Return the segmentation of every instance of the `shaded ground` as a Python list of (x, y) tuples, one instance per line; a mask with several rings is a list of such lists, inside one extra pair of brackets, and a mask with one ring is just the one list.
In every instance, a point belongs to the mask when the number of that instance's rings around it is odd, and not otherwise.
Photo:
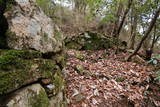
[(68, 50), (68, 52), (67, 67), (65, 72), (66, 74), (66, 79), (67, 83), (66, 94), (68, 101), (69, 105), (67, 106), (72, 107), (135, 107), (156, 107), (160, 106), (160, 88), (158, 85), (154, 85), (150, 83), (151, 81), (150, 75), (154, 74), (153, 73), (152, 70), (148, 67), (144, 65), (137, 64), (132, 62), (125, 62), (124, 59), (126, 57), (127, 53), (122, 53), (117, 55), (113, 54), (114, 50), (111, 49), (107, 51), (103, 50), (92, 52), (88, 51), (84, 51)]

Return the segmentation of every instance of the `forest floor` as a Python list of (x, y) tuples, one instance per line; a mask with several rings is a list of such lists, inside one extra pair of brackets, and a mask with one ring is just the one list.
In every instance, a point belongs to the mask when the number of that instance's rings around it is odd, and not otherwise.
[(155, 73), (150, 69), (152, 68), (145, 65), (132, 62), (125, 62), (125, 57), (130, 53), (120, 53), (116, 55), (114, 54), (114, 50), (112, 49), (107, 50), (109, 51), (104, 50), (94, 51), (95, 52), (89, 51), (85, 51), (69, 50), (67, 51), (68, 57), (67, 62), (67, 66), (65, 70), (65, 76), (67, 85), (66, 88), (66, 95), (68, 103), (68, 107), (135, 107), (156, 107), (160, 106), (160, 86), (150, 82), (152, 81), (150, 76)]

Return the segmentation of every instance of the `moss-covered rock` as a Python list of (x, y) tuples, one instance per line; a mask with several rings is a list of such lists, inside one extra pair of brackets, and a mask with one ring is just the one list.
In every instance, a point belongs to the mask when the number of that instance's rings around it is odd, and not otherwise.
[(65, 41), (66, 47), (70, 49), (76, 49), (81, 50), (79, 49), (84, 50), (96, 50), (103, 49), (107, 49), (111, 47), (112, 47), (112, 44), (113, 46), (112, 40), (108, 39), (108, 38), (103, 36), (96, 33), (88, 32), (86, 32), (77, 37), (73, 38), (67, 38)]
[(1, 54), (0, 59), (0, 69), (6, 70), (7, 69), (19, 68), (23, 68), (27, 67), (24, 65), (27, 65), (31, 63), (33, 61), (29, 61), (29, 59), (40, 58), (42, 57), (41, 53), (40, 53), (36, 51), (20, 50), (0, 50), (0, 56)]
[(77, 65), (76, 68), (77, 72), (81, 75), (83, 75), (84, 71), (84, 67), (81, 65)]
[(7, 97), (7, 101), (3, 102), (1, 102), (2, 98), (1, 100), (0, 98), (0, 104), (8, 107), (48, 107), (49, 105), (49, 98), (48, 98), (46, 93), (43, 87), (39, 84), (32, 84), (32, 85), (25, 87), (11, 94), (12, 97), (8, 96), (5, 97)]
[(66, 47), (69, 49), (75, 49), (79, 50), (82, 49), (82, 48), (81, 44), (80, 44), (75, 41), (71, 39), (70, 40), (66, 40)]
[(40, 53), (36, 51), (31, 51), (23, 50), (25, 51), (13, 50), (1, 50), (0, 53), (0, 79), (0, 95), (5, 94), (15, 90), (18, 88), (22, 87), (22, 86), (36, 81), (42, 78), (53, 78), (53, 75), (61, 70), (59, 68), (53, 60), (49, 59), (42, 59)]
[(48, 107), (67, 107), (67, 102), (63, 100), (66, 99), (64, 97), (64, 93), (60, 92), (58, 94), (50, 99), (50, 106)]
[(55, 56), (54, 55), (52, 59), (57, 63), (55, 64), (58, 64), (62, 70), (65, 66), (66, 64), (66, 59), (67, 55), (66, 57), (66, 52), (62, 51), (64, 52), (59, 52), (61, 53), (57, 54)]
[(41, 89), (39, 92), (40, 93), (36, 96), (34, 96), (31, 102), (31, 106), (34, 107), (48, 107), (49, 105), (49, 100), (45, 91)]
[(85, 56), (79, 52), (77, 50), (76, 55), (75, 57), (80, 60), (84, 60), (85, 58)]
[(64, 90), (64, 85), (65, 83), (62, 75), (58, 74), (54, 75), (54, 82), (56, 89), (56, 93), (62, 92), (63, 88)]

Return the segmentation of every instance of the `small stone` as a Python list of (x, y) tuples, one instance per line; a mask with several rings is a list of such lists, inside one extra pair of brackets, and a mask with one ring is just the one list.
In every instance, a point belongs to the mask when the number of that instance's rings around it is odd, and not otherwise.
[(85, 96), (81, 94), (79, 94), (74, 97), (74, 98), (76, 102), (79, 102), (85, 99)]
[(153, 61), (154, 66), (155, 65), (159, 64), (158, 63), (158, 62), (155, 58)]
[(79, 91), (77, 89), (73, 89), (74, 94), (71, 96), (73, 97), (79, 94)]
[(83, 75), (84, 71), (84, 67), (82, 65), (78, 65), (77, 64), (76, 69), (78, 73), (78, 74)]
[(95, 96), (99, 96), (99, 92), (97, 88), (96, 90), (95, 88), (94, 93)]
[(48, 89), (52, 90), (56, 87), (52, 84), (50, 84), (46, 86)]
[(93, 98), (92, 101), (93, 105), (96, 105), (98, 103), (96, 99)]
[(90, 86), (92, 89), (96, 89), (96, 85), (92, 85)]

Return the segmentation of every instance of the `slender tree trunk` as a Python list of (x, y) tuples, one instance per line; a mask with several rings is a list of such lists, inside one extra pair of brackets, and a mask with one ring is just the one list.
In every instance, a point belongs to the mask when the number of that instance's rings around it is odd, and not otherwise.
[(152, 43), (150, 49), (146, 51), (146, 59), (149, 60), (150, 60), (152, 55), (154, 46), (158, 40), (160, 36), (159, 34), (156, 38), (156, 26), (155, 24), (153, 37)]
[(137, 31), (137, 20), (138, 18), (136, 13), (134, 9), (134, 8), (133, 6), (132, 14), (131, 18), (132, 16), (131, 27), (131, 36), (130, 40), (129, 49), (134, 49), (135, 39)]
[(149, 35), (152, 30), (152, 28), (153, 28), (160, 13), (160, 6), (159, 6), (153, 18), (152, 19), (150, 24), (147, 30), (141, 40), (133, 54), (132, 54), (128, 57), (127, 61), (131, 60), (132, 57), (137, 54), (137, 53), (141, 47), (143, 43)]
[(146, 60), (150, 60), (152, 55), (155, 42), (156, 36), (156, 26), (155, 24), (154, 28), (153, 41), (152, 39), (151, 47), (148, 49), (146, 49), (146, 57), (145, 55), (146, 59)]
[(120, 16), (122, 12), (122, 7), (123, 7), (121, 3), (119, 3), (118, 9), (116, 14), (115, 17), (117, 18), (115, 22), (114, 23), (114, 28), (112, 34), (113, 37), (116, 37), (116, 33), (118, 29), (117, 30), (118, 26), (117, 28), (118, 24), (119, 26)]
[(119, 50), (119, 36), (121, 31), (123, 27), (123, 25), (125, 21), (127, 15), (131, 7), (133, 0), (129, 0), (127, 9), (125, 11), (123, 17), (122, 15), (122, 19), (119, 26), (118, 27), (118, 28), (114, 36), (115, 38), (116, 36), (116, 50), (115, 54), (117, 54)]
[(154, 31), (153, 38), (151, 46), (151, 50), (153, 51), (154, 45), (156, 41), (155, 42), (156, 38), (156, 26), (155, 24)]
[(159, 34), (155, 40), (156, 43), (160, 37), (160, 36)]
[(157, 42), (160, 37), (160, 35), (156, 36), (158, 37), (155, 36), (153, 42), (152, 40), (151, 50), (153, 51), (154, 46), (156, 42)]
[(126, 10), (125, 11), (119, 26), (117, 32), (116, 31), (116, 36), (119, 37), (119, 35), (122, 29), (123, 25), (125, 21), (125, 19), (131, 7), (133, 0), (129, 0), (128, 6)]

